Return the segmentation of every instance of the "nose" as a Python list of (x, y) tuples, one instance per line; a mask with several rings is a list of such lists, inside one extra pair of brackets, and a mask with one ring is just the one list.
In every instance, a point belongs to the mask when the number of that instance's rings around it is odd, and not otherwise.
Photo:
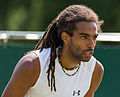
[(95, 40), (92, 38), (88, 40), (88, 48), (93, 49), (94, 49), (94, 48), (96, 44), (96, 40)]

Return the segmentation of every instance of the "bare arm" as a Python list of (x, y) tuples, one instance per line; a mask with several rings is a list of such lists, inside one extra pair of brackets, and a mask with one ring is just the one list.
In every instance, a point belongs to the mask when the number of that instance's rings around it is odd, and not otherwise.
[(97, 61), (96, 64), (95, 69), (93, 73), (91, 84), (90, 88), (88, 92), (85, 96), (86, 97), (94, 97), (94, 94), (97, 89), (99, 86), (102, 80), (103, 75), (104, 71), (104, 69), (101, 63)]
[(14, 70), (11, 78), (8, 84), (3, 92), (2, 97), (24, 97), (24, 96), (29, 88), (33, 86), (36, 82), (38, 78), (40, 71), (40, 66), (39, 59), (36, 54), (32, 53), (26, 55), (22, 58), (21, 59), (16, 66)]

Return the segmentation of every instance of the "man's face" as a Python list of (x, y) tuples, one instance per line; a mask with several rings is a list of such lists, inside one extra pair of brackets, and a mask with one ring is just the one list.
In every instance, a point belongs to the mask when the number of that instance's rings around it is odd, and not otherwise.
[(78, 22), (80, 23), (76, 23), (76, 28), (73, 32), (73, 36), (70, 37), (69, 45), (67, 46), (69, 46), (69, 50), (72, 56), (73, 57), (79, 61), (83, 61), (85, 62), (89, 61), (93, 54), (96, 43), (96, 39), (98, 35), (97, 30), (97, 26), (95, 22)]

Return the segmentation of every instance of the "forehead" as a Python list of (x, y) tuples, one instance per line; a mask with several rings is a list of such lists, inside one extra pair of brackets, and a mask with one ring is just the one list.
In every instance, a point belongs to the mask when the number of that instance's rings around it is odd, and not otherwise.
[(82, 21), (84, 22), (79, 22), (75, 24), (75, 32), (81, 32), (91, 34), (97, 34), (97, 26), (95, 22), (88, 22)]

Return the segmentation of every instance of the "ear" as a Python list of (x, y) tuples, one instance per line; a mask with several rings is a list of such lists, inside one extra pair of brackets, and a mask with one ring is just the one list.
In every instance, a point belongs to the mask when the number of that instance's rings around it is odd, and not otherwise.
[(66, 32), (62, 32), (61, 37), (65, 44), (68, 44), (70, 40), (70, 37)]

